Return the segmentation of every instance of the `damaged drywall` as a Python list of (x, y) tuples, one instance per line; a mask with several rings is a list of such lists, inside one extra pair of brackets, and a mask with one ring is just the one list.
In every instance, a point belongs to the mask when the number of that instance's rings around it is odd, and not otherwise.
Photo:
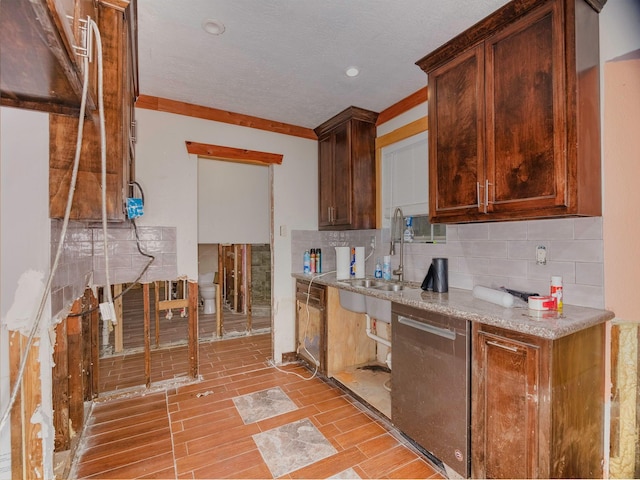
[[(45, 290), (44, 273), (36, 270), (28, 270), (20, 274), (12, 303), (1, 322), (2, 326), (9, 334), (23, 335), (28, 341), (29, 335), (34, 334), (32, 348), (38, 348), (40, 402), (35, 411), (30, 413), (31, 424), (40, 424), (40, 435), (42, 442), (42, 465), (31, 473), (37, 477), (47, 479), (54, 478), (53, 469), (53, 454), (54, 436), (52, 416), (52, 381), (51, 370), (53, 365), (52, 354), (52, 319), (50, 313), (50, 304), (48, 296), (45, 300), (38, 326), (34, 331), (34, 327)], [(3, 455), (0, 470), (10, 470), (10, 456)], [(3, 409), (2, 413), (3, 418), (11, 396), (7, 395), (2, 402)], [(10, 432), (10, 426), (8, 418), (2, 428), (3, 432)]]
[(617, 377), (617, 393), (619, 408), (618, 455), (610, 457), (610, 478), (634, 478), (635, 473), (636, 449), (638, 445), (638, 426), (636, 422), (637, 417), (638, 379), (638, 329), (640, 324), (636, 322), (630, 323), (615, 323), (619, 331), (619, 343), (617, 371), (612, 373)]

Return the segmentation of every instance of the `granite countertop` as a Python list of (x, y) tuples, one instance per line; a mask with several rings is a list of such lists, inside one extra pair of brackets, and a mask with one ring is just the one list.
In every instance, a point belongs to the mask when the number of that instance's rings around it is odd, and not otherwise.
[(354, 286), (344, 281), (337, 280), (334, 273), (315, 275), (311, 274), (293, 273), (294, 278), (328, 286), (368, 295), (425, 310), (454, 316), (477, 322), (552, 340), (571, 334), (614, 318), (614, 312), (565, 304), (561, 315), (554, 311), (538, 312), (530, 310), (524, 302), (516, 299), (516, 306), (507, 308), (475, 298), (470, 290), (452, 288), (446, 293), (437, 293), (421, 290), (420, 284), (408, 282), (406, 287), (398, 292), (394, 292)]

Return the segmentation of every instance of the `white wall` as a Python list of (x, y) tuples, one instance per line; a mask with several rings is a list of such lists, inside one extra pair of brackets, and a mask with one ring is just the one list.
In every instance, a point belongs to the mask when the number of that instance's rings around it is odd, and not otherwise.
[(600, 26), (600, 50), (602, 62), (610, 60), (640, 48), (640, 1), (636, 0), (610, 0), (606, 4), (599, 16)]
[[(279, 362), (283, 353), (294, 349), (294, 285), (291, 275), (291, 244), (289, 233), (291, 229), (317, 229), (317, 141), (254, 129), (150, 110), (137, 109), (138, 141), (136, 148), (136, 179), (145, 190), (145, 214), (139, 221), (140, 225), (173, 226), (177, 227), (177, 251), (178, 275), (186, 275), (195, 281), (198, 273), (198, 193), (198, 157), (187, 153), (185, 141), (189, 141), (282, 154), (283, 164), (272, 167), (273, 199), (273, 315), (274, 359)], [(285, 235), (280, 236), (281, 226)]]
[[(48, 216), (49, 192), (48, 177), (49, 151), (48, 114), (10, 108), (0, 108), (0, 266), (0, 310), (2, 321), (0, 340), (0, 415), (4, 414), (9, 398), (8, 337), (6, 324), (11, 324), (11, 329), (24, 331), (27, 336), (40, 302), (46, 276), (49, 272), (51, 223)], [(42, 418), (34, 421), (42, 420), (44, 461), (46, 469), (45, 478), (52, 478), (52, 461), (53, 443), (51, 413), (51, 347), (48, 334), (40, 338), (40, 354), (42, 385), (41, 390), (43, 401)], [(10, 474), (10, 430), (9, 421), (0, 433), (0, 478), (8, 478)], [(40, 324), (46, 329), (51, 322), (50, 306), (48, 302)]]

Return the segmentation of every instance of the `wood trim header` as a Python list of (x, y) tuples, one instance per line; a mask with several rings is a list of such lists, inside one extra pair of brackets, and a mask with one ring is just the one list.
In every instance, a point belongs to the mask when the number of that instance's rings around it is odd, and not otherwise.
[(376, 127), (394, 118), (416, 106), (428, 101), (428, 87), (426, 86), (421, 89), (406, 97), (395, 104), (382, 111), (377, 118)]
[(311, 129), (260, 118), (192, 104), (177, 101), (163, 98), (145, 95), (140, 95), (137, 100), (135, 106), (140, 108), (182, 115), (257, 129), (314, 140), (318, 140), (315, 132)]
[(237, 148), (187, 141), (185, 142), (188, 153), (197, 155), (203, 157), (214, 159), (230, 161), (238, 163), (243, 163), (267, 166), (274, 164), (278, 165), (282, 164), (283, 155)]

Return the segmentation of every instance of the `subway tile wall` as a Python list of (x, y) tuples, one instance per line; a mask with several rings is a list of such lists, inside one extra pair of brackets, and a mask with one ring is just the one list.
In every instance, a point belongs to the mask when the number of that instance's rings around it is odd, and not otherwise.
[[(63, 247), (56, 271), (51, 283), (51, 312), (54, 317), (60, 313), (65, 307), (70, 307), (75, 300), (84, 294), (85, 287), (91, 280), (93, 243), (91, 230), (85, 223), (79, 222), (69, 222)], [(51, 265), (53, 265), (58, 247), (63, 220), (52, 219), (51, 224)]]
[[(65, 239), (62, 254), (52, 284), (51, 299), (52, 315), (57, 315), (82, 295), (87, 285), (102, 285), (106, 283), (103, 235), (101, 227), (93, 228), (82, 222), (70, 222)], [(176, 227), (152, 227), (146, 226), (137, 228), (141, 251), (154, 256), (154, 260), (139, 281), (143, 283), (159, 280), (171, 280), (177, 278)], [(111, 284), (134, 282), (150, 260), (139, 252), (134, 227), (110, 226), (108, 230), (109, 270)], [(62, 224), (61, 220), (52, 220), (52, 227), (51, 263), (54, 261)]]
[[(177, 264), (176, 227), (159, 227), (146, 226), (137, 227), (140, 249), (145, 253), (155, 258), (139, 282), (146, 283), (158, 280), (172, 280), (177, 278)], [(134, 282), (151, 259), (141, 254), (138, 249), (135, 229), (131, 228), (113, 228), (108, 230), (109, 274), (110, 284), (130, 283)], [(106, 283), (106, 275), (103, 236), (102, 229), (93, 229), (94, 246), (93, 267), (94, 273), (93, 282), (97, 285), (102, 285)]]
[[(405, 244), (404, 257), (405, 280), (422, 282), (433, 257), (448, 257), (450, 287), (471, 290), (476, 284), (495, 288), (503, 286), (519, 290), (537, 292), (545, 295), (549, 290), (550, 276), (563, 275), (565, 303), (596, 308), (604, 308), (602, 217), (576, 218), (451, 225), (447, 225), (447, 240), (445, 244)], [(365, 246), (366, 252), (370, 253), (369, 240), (372, 235), (376, 238), (376, 249), (366, 262), (366, 275), (373, 275), (376, 258), (389, 253), (389, 229), (335, 232), (292, 231), (292, 272), (301, 272), (304, 249), (322, 247), (325, 266), (324, 271), (335, 270), (335, 246)], [(536, 265), (536, 248), (539, 244), (546, 248), (547, 265)], [(392, 268), (396, 268), (399, 261), (399, 253), (392, 257)]]

